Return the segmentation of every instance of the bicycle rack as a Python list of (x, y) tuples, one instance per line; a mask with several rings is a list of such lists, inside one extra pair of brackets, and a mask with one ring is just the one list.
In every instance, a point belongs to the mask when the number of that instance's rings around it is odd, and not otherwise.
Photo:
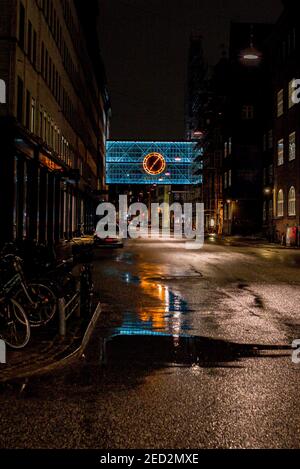
[(66, 304), (65, 298), (63, 297), (58, 299), (59, 324), (59, 332), (60, 336), (64, 337), (66, 334), (66, 323), (67, 321), (74, 312), (77, 311), (76, 317), (80, 317), (80, 292), (76, 292), (76, 293)]
[(71, 299), (67, 303), (64, 297), (58, 299), (59, 327), (59, 334), (62, 338), (66, 336), (66, 323), (73, 313), (76, 312), (76, 317), (80, 318), (81, 314), (85, 312), (90, 312), (92, 300), (93, 290), (93, 284), (92, 280), (91, 269), (89, 265), (84, 265), (81, 270), (80, 279), (80, 287)]

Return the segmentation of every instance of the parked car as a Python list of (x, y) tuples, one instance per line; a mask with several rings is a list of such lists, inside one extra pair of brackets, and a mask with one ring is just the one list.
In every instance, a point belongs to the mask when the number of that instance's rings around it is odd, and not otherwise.
[[(101, 237), (99, 233), (95, 232), (94, 237), (94, 245), (95, 247), (104, 248), (122, 248), (124, 245), (122, 237), (121, 238), (118, 234), (114, 237), (109, 236), (103, 237)], [(117, 227), (117, 234), (119, 231), (119, 227)]]

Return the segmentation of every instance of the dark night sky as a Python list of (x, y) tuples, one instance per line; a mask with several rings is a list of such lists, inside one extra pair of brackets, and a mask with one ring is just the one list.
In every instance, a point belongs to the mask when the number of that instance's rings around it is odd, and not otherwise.
[(209, 63), (214, 64), (220, 56), (220, 44), (227, 44), (230, 20), (252, 22), (275, 22), (282, 10), (280, 0), (99, 0), (101, 11), (101, 19), (100, 30), (101, 46), (107, 73), (113, 113), (111, 135), (112, 139), (170, 140), (184, 138), (184, 97), (189, 37), (192, 32), (201, 34), (204, 39), (204, 52)]

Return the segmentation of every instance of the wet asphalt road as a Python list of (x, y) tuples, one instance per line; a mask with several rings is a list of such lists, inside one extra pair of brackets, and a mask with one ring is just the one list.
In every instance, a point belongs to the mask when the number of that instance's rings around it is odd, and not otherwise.
[(201, 251), (186, 251), (182, 243), (162, 241), (128, 241), (124, 249), (112, 251), (99, 251), (94, 266), (95, 287), (100, 293), (103, 305), (103, 312), (85, 356), (66, 368), (29, 381), (21, 395), (16, 384), (6, 386), (0, 395), (0, 410), (1, 422), (0, 447), (13, 448), (290, 448), (300, 448), (300, 365), (293, 364), (291, 358), (291, 341), (300, 338), (300, 251), (269, 247), (222, 245), (210, 241)]

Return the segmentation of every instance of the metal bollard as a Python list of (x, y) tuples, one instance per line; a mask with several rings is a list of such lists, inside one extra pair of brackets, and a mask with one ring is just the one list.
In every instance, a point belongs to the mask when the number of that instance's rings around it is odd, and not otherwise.
[(58, 301), (59, 322), (59, 334), (61, 337), (65, 337), (66, 335), (66, 326), (65, 307), (65, 299), (63, 298), (59, 298)]

